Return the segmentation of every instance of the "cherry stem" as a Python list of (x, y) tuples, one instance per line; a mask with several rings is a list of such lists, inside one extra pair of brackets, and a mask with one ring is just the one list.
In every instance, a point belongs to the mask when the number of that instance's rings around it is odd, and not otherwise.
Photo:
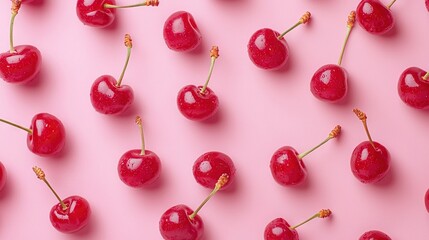
[(157, 6), (159, 5), (159, 1), (157, 0), (147, 0), (147, 1), (140, 3), (128, 5), (121, 6), (109, 4), (106, 3), (102, 6), (105, 8), (111, 9), (114, 8), (130, 8), (142, 6)]
[(367, 117), (365, 113), (358, 109), (353, 109), (353, 111), (356, 115), (362, 122), (368, 138), (370, 143), (375, 150), (376, 148), (372, 139), (369, 132), (367, 125)]
[(396, 1), (397, 0), (392, 0), (387, 6), (387, 7), (389, 10), (392, 6)]
[(15, 51), (13, 41), (13, 31), (15, 18), (18, 13), (19, 10), (21, 6), (21, 0), (12, 0), (12, 6), (11, 10), (12, 14), (11, 13), (10, 28), (9, 34), (10, 40), (10, 53), (14, 53)]
[(307, 11), (300, 19), (297, 23), (284, 32), (280, 35), (278, 36), (278, 40), (281, 40), (286, 34), (294, 29), (300, 25), (303, 24), (307, 23), (311, 17), (311, 13)]
[(192, 213), (189, 217), (192, 221), (198, 213), (202, 208), (210, 199), (212, 197), (228, 182), (229, 178), (228, 174), (224, 173), (219, 177), (219, 178), (214, 188), (210, 194), (208, 196), (193, 213)]
[(210, 80), (214, 67), (216, 59), (219, 57), (219, 50), (217, 46), (213, 46), (210, 52), (211, 62), (208, 77), (204, 85), (200, 91), (201, 94), (204, 94), (206, 90)]
[(19, 125), (6, 120), (0, 118), (0, 122), (2, 122), (13, 126), (23, 130), (29, 133), (29, 134), (33, 134), (33, 131), (30, 129)]
[(298, 158), (302, 159), (303, 158), (318, 148), (323, 145), (330, 140), (338, 136), (341, 132), (341, 126), (339, 125), (337, 125), (330, 133), (326, 139), (324, 140), (319, 144), (313, 148), (305, 152), (298, 155)]
[(132, 44), (132, 40), (129, 34), (125, 34), (125, 38), (124, 43), (127, 48), (127, 55), (124, 67), (123, 68), (122, 72), (117, 82), (116, 86), (119, 87), (121, 86), (121, 83), (123, 79), (125, 73), (128, 66), (129, 61), (131, 54)]
[(338, 65), (341, 65), (346, 46), (355, 22), (356, 16), (356, 15), (355, 11), (351, 11), (348, 17), (347, 28), (347, 32), (346, 37), (343, 44), (340, 56), (338, 61)]
[(141, 150), (141, 154), (139, 155), (145, 155), (145, 145), (143, 129), (142, 124), (141, 117), (139, 116), (137, 116), (135, 121), (138, 126), (139, 126), (141, 138), (141, 145), (142, 143)]
[(428, 72), (421, 78), (426, 81), (429, 79), (429, 72)]
[(318, 212), (319, 213), (314, 214), (314, 215), (303, 222), (299, 224), (289, 228), (293, 230), (299, 227), (316, 218), (324, 218), (328, 217), (333, 213), (328, 209), (323, 209)]
[(44, 171), (40, 168), (34, 165), (33, 170), (38, 178), (43, 181), (45, 182), (45, 183), (50, 189), (56, 197), (60, 203), (61, 206), (63, 210), (66, 210), (67, 208), (66, 204), (65, 204), (52, 187), (46, 179)]

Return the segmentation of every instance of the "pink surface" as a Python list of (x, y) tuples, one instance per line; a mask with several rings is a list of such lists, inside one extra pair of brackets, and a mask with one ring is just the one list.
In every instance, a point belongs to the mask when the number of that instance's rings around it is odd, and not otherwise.
[[(331, 208), (334, 217), (326, 220), (317, 220), (298, 229), (301, 239), (357, 239), (365, 231), (375, 229), (384, 231), (394, 239), (429, 239), (428, 216), (423, 200), (428, 184), (429, 127), (427, 120), (429, 113), (410, 108), (401, 101), (397, 93), (397, 81), (402, 71), (411, 66), (429, 69), (427, 58), (429, 34), (427, 30), (429, 16), (423, 0), (397, 1), (392, 9), (396, 22), (394, 31), (384, 36), (372, 36), (357, 25), (351, 35), (343, 63), (349, 74), (349, 94), (345, 102), (333, 105), (315, 100), (309, 89), (310, 77), (319, 67), (328, 63), (336, 63), (345, 34), (347, 14), (357, 6), (359, 1), (210, 0), (162, 1), (159, 7), (119, 10), (113, 28), (99, 29), (84, 26), (75, 14), (75, 1), (44, 0), (41, 5), (23, 5), (15, 24), (15, 44), (32, 44), (40, 49), (43, 59), (40, 81), (29, 86), (16, 86), (0, 81), (0, 117), (28, 126), (35, 113), (48, 112), (63, 120), (67, 134), (65, 153), (55, 158), (41, 158), (31, 153), (26, 147), (26, 133), (5, 125), (0, 125), (0, 158), (9, 173), (5, 189), (0, 194), (0, 239), (161, 239), (157, 224), (161, 214), (171, 206), (182, 203), (195, 209), (210, 191), (197, 184), (192, 175), (192, 165), (198, 156), (211, 150), (224, 152), (232, 158), (237, 168), (236, 182), (230, 189), (215, 196), (200, 213), (205, 223), (205, 240), (262, 239), (265, 225), (276, 217), (284, 217), (292, 226), (323, 208)], [(134, 41), (133, 54), (123, 83), (132, 86), (135, 94), (135, 103), (131, 111), (121, 116), (104, 116), (94, 111), (89, 98), (90, 87), (95, 79), (104, 74), (119, 76), (125, 57), (126, 50), (122, 43), (124, 33), (130, 33)], [(249, 37), (258, 29), (268, 27), (281, 31), (295, 23), (307, 9), (313, 14), (311, 22), (294, 30), (286, 36), (291, 51), (288, 65), (284, 70), (269, 72), (256, 68), (248, 58), (246, 48)], [(356, 180), (350, 170), (349, 161), (354, 147), (366, 138), (362, 125), (351, 111), (357, 106), (367, 113), (369, 126), (374, 140), (384, 144), (391, 154), (392, 167), (389, 176), (379, 184), (365, 185)], [(157, 153), (162, 162), (161, 180), (153, 187), (144, 189), (131, 189), (121, 182), (117, 173), (117, 163), (122, 153), (140, 146), (138, 127), (133, 122), (137, 114), (142, 115), (147, 148)], [(201, 123), (188, 121), (176, 110), (176, 95), (180, 88), (188, 84), (203, 84), (209, 67), (208, 53), (212, 44), (219, 45), (220, 52), (210, 85), (220, 99), (220, 111), (213, 121)], [(78, 194), (90, 201), (93, 213), (90, 225), (84, 231), (71, 235), (60, 234), (50, 225), (48, 213), (57, 200), (31, 170), (34, 165), (42, 167), (51, 183), (62, 197)], [(307, 184), (290, 188), (281, 187), (272, 178), (268, 163), (275, 150), (284, 145), (290, 145), (302, 152), (322, 141), (337, 123), (343, 126), (343, 135), (305, 158), (308, 174)], [(203, 46), (195, 52), (184, 54), (169, 50), (162, 39), (162, 27), (168, 16), (177, 10), (187, 10), (194, 16), (203, 36)], [(0, 1), (0, 45), (3, 51), (8, 51), (9, 1)]]

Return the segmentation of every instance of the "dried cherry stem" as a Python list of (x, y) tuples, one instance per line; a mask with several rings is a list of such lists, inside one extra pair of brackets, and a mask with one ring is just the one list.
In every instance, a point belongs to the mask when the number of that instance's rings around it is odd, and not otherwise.
[(34, 165), (33, 170), (38, 178), (43, 181), (45, 182), (45, 183), (50, 189), (56, 197), (60, 203), (61, 206), (63, 210), (66, 210), (67, 208), (66, 204), (65, 204), (55, 191), (51, 186), (47, 180), (46, 179), (44, 171), (40, 168)]
[(224, 173), (219, 178), (214, 188), (207, 198), (203, 201), (197, 209), (190, 215), (189, 216), (189, 217), (192, 221), (198, 213), (202, 208), (210, 199), (212, 197), (229, 181), (229, 177), (228, 174)]
[(392, 0), (387, 6), (387, 7), (389, 10), (392, 6), (396, 1), (397, 0)]
[(201, 94), (204, 94), (206, 90), (210, 80), (214, 67), (216, 59), (219, 57), (219, 50), (217, 46), (213, 46), (210, 52), (211, 62), (208, 77), (204, 85), (200, 91)]
[(323, 145), (330, 140), (338, 136), (341, 132), (341, 127), (342, 126), (338, 125), (329, 133), (328, 137), (319, 144), (313, 148), (305, 152), (298, 155), (299, 158), (301, 159), (309, 154), (318, 148)]
[(159, 5), (159, 1), (157, 0), (147, 0), (147, 1), (140, 3), (128, 5), (121, 6), (109, 4), (105, 3), (103, 6), (105, 7), (103, 8), (130, 8), (142, 6), (157, 6)]
[(291, 230), (295, 229), (299, 227), (316, 218), (324, 218), (328, 217), (332, 214), (331, 210), (327, 209), (322, 209), (317, 213), (313, 215), (313, 216), (301, 223), (292, 227), (290, 227)]
[(287, 33), (291, 31), (295, 28), (302, 24), (306, 24), (310, 19), (311, 17), (311, 13), (307, 11), (300, 19), (297, 23), (284, 32), (280, 35), (278, 37), (279, 40), (283, 38)]
[(141, 151), (140, 155), (145, 155), (145, 147), (144, 134), (142, 125), (142, 121), (140, 116), (137, 116), (135, 121), (138, 126), (139, 126), (141, 138)]
[(340, 56), (338, 61), (338, 65), (341, 65), (346, 46), (351, 32), (353, 28), (356, 19), (356, 15), (355, 11), (351, 11), (348, 17), (347, 26), (347, 32), (346, 37), (343, 44)]
[(13, 31), (15, 18), (18, 13), (19, 10), (21, 6), (21, 0), (12, 0), (11, 14), (10, 25), (9, 38), (10, 36), (10, 53), (14, 53), (15, 51), (13, 41)]
[(357, 109), (353, 109), (353, 111), (356, 115), (362, 122), (368, 138), (370, 143), (375, 150), (376, 148), (372, 139), (369, 132), (367, 125), (367, 120), (366, 122), (367, 117), (365, 113), (360, 110), (356, 108)]
[(429, 72), (428, 72), (421, 78), (426, 81), (429, 79)]
[(0, 122), (2, 122), (18, 128), (23, 130), (29, 133), (29, 134), (33, 134), (33, 131), (30, 129), (17, 124), (11, 122), (0, 118)]
[(121, 74), (117, 82), (116, 86), (119, 87), (121, 86), (121, 83), (123, 79), (125, 73), (128, 66), (129, 61), (131, 54), (132, 44), (132, 40), (129, 34), (125, 34), (125, 37), (124, 44), (127, 48), (127, 54), (126, 61)]

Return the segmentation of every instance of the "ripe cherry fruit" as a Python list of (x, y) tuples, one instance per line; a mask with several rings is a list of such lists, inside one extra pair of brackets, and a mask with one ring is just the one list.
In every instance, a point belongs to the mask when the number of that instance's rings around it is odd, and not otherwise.
[(10, 24), (10, 50), (6, 52), (0, 54), (0, 77), (7, 82), (12, 83), (25, 83), (29, 82), (34, 79), (39, 73), (42, 60), (40, 51), (36, 47), (29, 45), (24, 45), (14, 46), (13, 39), (13, 29), (15, 18), (21, 6), (21, 0), (12, 0), (12, 14)]
[(347, 28), (348, 28), (347, 33), (341, 52), (338, 62), (338, 65), (334, 64), (328, 64), (321, 67), (315, 72), (311, 80), (310, 85), (310, 89), (313, 95), (317, 98), (323, 101), (334, 102), (340, 101), (345, 98), (348, 90), (347, 77), (347, 73), (345, 69), (341, 65), (346, 45), (355, 22), (355, 13), (353, 10), (348, 17)]
[(366, 120), (367, 118), (366, 114), (358, 109), (353, 110), (356, 115), (362, 122), (365, 130), (368, 137), (369, 141), (365, 141), (359, 144), (354, 150), (352, 154), (350, 163), (352, 171), (355, 177), (360, 181), (364, 183), (374, 183), (378, 182), (384, 178), (388, 172), (390, 168), (390, 161), (389, 154), (387, 150), (384, 146), (377, 142), (373, 141), (371, 137), (368, 129)]
[(281, 185), (285, 186), (296, 185), (302, 183), (306, 179), (307, 173), (306, 168), (302, 159), (309, 154), (330, 140), (338, 136), (341, 132), (341, 128), (338, 124), (330, 133), (325, 140), (315, 147), (306, 152), (299, 154), (293, 147), (287, 146), (282, 147), (277, 150), (273, 155), (270, 162), (270, 167), (272, 175), (275, 181)]
[(356, 11), (357, 13), (357, 19), (360, 25), (368, 32), (374, 34), (383, 34), (389, 31), (393, 28), (394, 24), (394, 19), (390, 10), (391, 6), (393, 5), (396, 0), (391, 1), (391, 3), (386, 6), (381, 3), (380, 0), (362, 0), (357, 7)]
[(306, 223), (316, 218), (324, 218), (328, 217), (333, 213), (328, 209), (323, 209), (308, 219), (301, 223), (295, 226), (291, 227), (287, 221), (285, 219), (281, 218), (277, 218), (273, 220), (269, 223), (267, 225), (264, 232), (264, 239), (267, 240), (299, 240), (299, 235), (295, 228), (297, 228)]
[(3, 164), (2, 163), (1, 161), (0, 164), (0, 191), (4, 188), (7, 178), (7, 173), (5, 168)]
[(109, 75), (103, 75), (97, 78), (94, 82), (91, 88), (90, 94), (91, 102), (96, 111), (105, 114), (119, 114), (125, 112), (130, 106), (134, 100), (134, 96), (132, 88), (126, 85), (121, 85), (124, 75), (128, 65), (131, 53), (132, 45), (132, 40), (129, 34), (126, 34), (124, 43), (127, 48), (127, 54), (126, 61), (121, 74), (117, 82), (115, 78)]
[(402, 101), (409, 106), (419, 109), (429, 109), (429, 73), (419, 68), (415, 67), (410, 67), (405, 70), (401, 75), (399, 79), (398, 86), (398, 93)]
[(171, 207), (167, 211), (162, 214), (159, 224), (160, 233), (165, 240), (198, 240), (202, 238), (204, 231), (204, 225), (202, 219), (198, 214), (198, 213), (208, 200), (217, 193), (223, 186), (227, 184), (229, 178), (227, 174), (223, 174), (218, 180), (215, 187), (206, 199), (202, 202), (198, 208), (194, 211), (187, 206), (182, 204)]
[(429, 188), (426, 192), (424, 200), (426, 209), (429, 214)]
[(218, 111), (219, 105), (219, 101), (216, 95), (208, 86), (213, 70), (215, 62), (219, 55), (219, 51), (217, 46), (213, 46), (210, 52), (211, 62), (210, 68), (207, 80), (203, 86), (188, 85), (182, 88), (179, 92), (177, 98), (177, 105), (180, 112), (188, 119), (198, 121), (207, 119), (213, 116)]
[(53, 206), (50, 212), (50, 220), (53, 226), (59, 231), (65, 233), (71, 233), (79, 231), (83, 228), (88, 224), (91, 213), (91, 209), (89, 204), (87, 200), (79, 196), (71, 196), (63, 200), (57, 194), (46, 179), (45, 174), (41, 168), (34, 166), (33, 170), (39, 179), (45, 182), (59, 201), (59, 203)]
[(358, 239), (361, 240), (391, 240), (391, 238), (386, 234), (380, 231), (376, 230), (372, 230), (367, 232), (366, 232)]
[(77, 15), (81, 22), (88, 26), (101, 28), (109, 26), (114, 21), (115, 17), (116, 9), (121, 8), (129, 8), (143, 6), (159, 6), (159, 0), (147, 0), (144, 2), (136, 4), (121, 6), (116, 5), (116, 0), (77, 0), (76, 11)]
[(199, 184), (207, 188), (213, 189), (219, 178), (223, 174), (228, 174), (229, 178), (228, 182), (224, 185), (222, 189), (226, 189), (234, 181), (235, 175), (236, 170), (233, 162), (231, 158), (227, 155), (223, 153), (219, 152), (212, 151), (203, 154), (194, 162), (193, 169), (193, 173), (194, 177)]
[(3, 119), (0, 119), (0, 121), (21, 129), (28, 133), (27, 138), (27, 145), (30, 150), (34, 153), (40, 156), (51, 156), (56, 154), (60, 152), (63, 148), (65, 144), (65, 129), (62, 123), (59, 119), (52, 115), (47, 113), (39, 113), (34, 116), (31, 122), (30, 128), (24, 127)]
[(289, 57), (289, 48), (284, 36), (289, 32), (298, 26), (307, 23), (310, 19), (311, 15), (310, 12), (306, 12), (295, 25), (290, 28), (281, 34), (278, 32), (268, 28), (264, 28), (257, 31), (252, 35), (247, 45), (249, 57), (254, 64), (258, 67), (263, 69), (272, 70), (276, 70), (282, 68), (286, 63)]
[(118, 166), (118, 173), (121, 180), (127, 185), (133, 187), (141, 187), (149, 185), (156, 181), (159, 178), (161, 169), (161, 163), (159, 157), (153, 152), (145, 149), (145, 146), (143, 130), (141, 119), (138, 115), (136, 118), (136, 122), (140, 129), (141, 139), (142, 145), (141, 149), (136, 149), (128, 151), (122, 155), (119, 161)]
[(170, 49), (175, 51), (182, 52), (186, 52), (191, 51), (197, 48), (201, 43), (201, 34), (195, 21), (193, 17), (190, 13), (183, 11), (179, 11), (172, 14), (166, 21), (163, 28), (163, 35), (165, 42)]

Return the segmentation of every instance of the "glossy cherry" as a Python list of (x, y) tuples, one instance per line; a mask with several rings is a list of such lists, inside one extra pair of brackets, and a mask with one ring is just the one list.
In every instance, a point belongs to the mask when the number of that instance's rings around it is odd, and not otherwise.
[(429, 189), (428, 189), (425, 194), (424, 200), (426, 209), (429, 214)]
[(310, 89), (313, 95), (320, 100), (330, 102), (337, 102), (343, 100), (347, 94), (348, 88), (347, 77), (347, 73), (345, 69), (341, 65), (346, 45), (348, 40), (355, 21), (355, 12), (353, 11), (349, 14), (347, 25), (348, 29), (347, 33), (338, 62), (338, 65), (334, 64), (328, 64), (321, 67), (316, 71), (311, 79), (310, 85)]
[(115, 18), (116, 14), (116, 9), (121, 8), (128, 8), (142, 6), (159, 6), (159, 0), (148, 0), (144, 2), (136, 4), (121, 6), (116, 5), (116, 0), (77, 0), (76, 11), (77, 15), (81, 22), (88, 26), (101, 28), (106, 27), (112, 24)]
[(429, 73), (419, 68), (415, 67), (410, 67), (405, 70), (401, 75), (399, 79), (397, 89), (398, 87), (398, 93), (402, 101), (409, 106), (419, 109), (429, 109)]
[(390, 159), (389, 154), (387, 150), (384, 146), (377, 142), (373, 141), (369, 133), (366, 121), (367, 118), (365, 113), (364, 113), (358, 109), (354, 109), (353, 111), (363, 123), (366, 132), (368, 137), (369, 141), (365, 141), (359, 144), (354, 150), (352, 154), (351, 159), (350, 165), (353, 173), (356, 178), (360, 181), (364, 183), (374, 183), (378, 182), (384, 178), (388, 172), (390, 168)]
[(3, 164), (2, 163), (1, 161), (0, 164), (0, 191), (4, 188), (7, 178), (7, 173), (5, 168)]
[(292, 147), (286, 146), (279, 148), (273, 155), (270, 162), (270, 169), (273, 177), (276, 182), (283, 186), (297, 185), (305, 181), (307, 175), (307, 171), (304, 163), (302, 159), (313, 151), (327, 142), (331, 139), (336, 137), (341, 133), (341, 128), (338, 124), (330, 133), (328, 137), (325, 140), (315, 147), (308, 151), (300, 154)]
[(311, 14), (308, 12), (306, 12), (295, 25), (290, 28), (281, 34), (278, 32), (271, 29), (267, 28), (260, 29), (253, 34), (250, 39), (247, 46), (249, 58), (256, 66), (263, 69), (272, 70), (276, 70), (282, 68), (286, 63), (289, 57), (289, 47), (283, 36), (298, 26), (306, 23), (310, 20)]
[(376, 230), (373, 230), (366, 232), (361, 236), (360, 236), (359, 240), (391, 240), (391, 238), (386, 234), (380, 231)]
[(51, 156), (56, 154), (60, 152), (63, 148), (65, 144), (65, 129), (62, 123), (59, 119), (52, 115), (47, 113), (39, 113), (34, 116), (31, 122), (30, 128), (26, 128), (3, 119), (0, 119), (0, 121), (21, 129), (28, 133), (27, 138), (27, 145), (30, 150), (34, 153), (41, 156)]
[(161, 218), (159, 222), (159, 229), (162, 236), (165, 240), (198, 240), (202, 238), (204, 231), (204, 225), (202, 220), (198, 213), (209, 199), (217, 193), (228, 181), (228, 174), (223, 174), (218, 180), (214, 189), (209, 195), (200, 205), (195, 211), (191, 211), (193, 210), (187, 206), (182, 204), (174, 206), (170, 208), (162, 214)]
[(330, 210), (328, 209), (325, 210), (323, 209), (308, 219), (301, 223), (295, 226), (291, 227), (287, 221), (285, 219), (281, 218), (277, 218), (273, 220), (269, 223), (267, 225), (265, 228), (264, 235), (264, 239), (267, 240), (299, 240), (299, 235), (295, 228), (297, 228), (302, 225), (316, 218), (324, 218), (328, 217), (332, 214)]
[(211, 77), (215, 62), (219, 55), (217, 46), (213, 46), (210, 52), (211, 59), (211, 63), (208, 77), (204, 86), (187, 85), (180, 90), (177, 97), (177, 105), (180, 112), (188, 119), (198, 121), (207, 119), (213, 116), (218, 111), (219, 105), (219, 101), (217, 96), (211, 89), (207, 87)]
[(197, 48), (201, 44), (202, 38), (201, 34), (195, 21), (193, 17), (189, 12), (183, 11), (178, 11), (169, 16), (164, 25), (163, 30), (163, 35), (165, 42), (170, 49), (175, 51), (182, 52), (186, 52), (191, 51)]
[(93, 84), (91, 88), (90, 95), (91, 102), (96, 111), (100, 113), (107, 114), (120, 114), (126, 111), (130, 107), (134, 100), (134, 95), (133, 91), (131, 87), (126, 85), (121, 85), (124, 75), (128, 65), (131, 53), (132, 45), (132, 40), (130, 35), (126, 34), (124, 43), (127, 48), (127, 54), (126, 61), (121, 74), (117, 82), (115, 78), (109, 75), (103, 75), (96, 79)]
[(357, 19), (361, 27), (362, 27), (368, 32), (374, 34), (383, 34), (389, 31), (393, 28), (394, 24), (394, 19), (390, 10), (391, 6), (393, 5), (396, 0), (391, 1), (391, 3), (386, 6), (378, 0), (362, 0), (357, 7), (356, 11), (357, 13)]
[(0, 54), (0, 77), (7, 82), (21, 84), (29, 82), (34, 79), (38, 74), (40, 70), (42, 60), (40, 51), (36, 47), (29, 45), (24, 45), (14, 46), (13, 41), (13, 27), (15, 18), (20, 8), (21, 4), (21, 0), (12, 0), (12, 14), (10, 24), (10, 50), (6, 52)]
[(88, 224), (91, 213), (91, 209), (89, 204), (87, 200), (79, 196), (71, 196), (63, 200), (57, 194), (46, 179), (45, 174), (41, 168), (37, 167), (33, 167), (33, 170), (36, 174), (38, 178), (46, 183), (56, 197), (58, 199), (59, 203), (53, 206), (50, 212), (50, 220), (53, 226), (59, 231), (65, 233), (71, 233), (79, 231), (83, 228)]
[(142, 125), (141, 118), (137, 115), (136, 121), (140, 129), (142, 146), (141, 149), (135, 149), (128, 151), (122, 155), (119, 161), (118, 166), (118, 173), (121, 180), (127, 185), (133, 187), (141, 187), (149, 185), (156, 181), (159, 178), (161, 170), (161, 163), (159, 157), (153, 152), (145, 149), (145, 145)]
[(207, 188), (213, 189), (219, 178), (223, 174), (227, 174), (229, 177), (229, 181), (224, 185), (222, 189), (226, 189), (234, 181), (236, 169), (232, 160), (229, 156), (220, 152), (212, 151), (203, 154), (194, 162), (193, 169), (193, 174), (196, 181), (201, 185)]

